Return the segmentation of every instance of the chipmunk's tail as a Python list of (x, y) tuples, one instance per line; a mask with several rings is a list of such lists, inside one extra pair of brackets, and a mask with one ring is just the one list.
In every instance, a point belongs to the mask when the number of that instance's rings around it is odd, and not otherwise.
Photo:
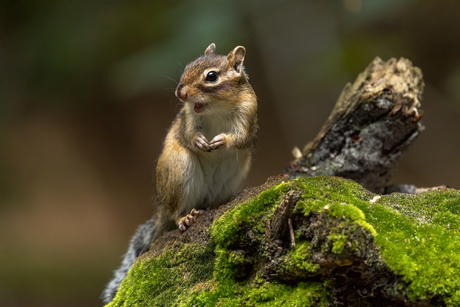
[(113, 279), (109, 282), (101, 295), (101, 298), (106, 305), (111, 302), (115, 296), (119, 288), (121, 283), (126, 276), (129, 270), (137, 258), (148, 250), (154, 241), (158, 236), (157, 225), (154, 218), (152, 218), (138, 228), (135, 234), (131, 239), (128, 250), (123, 259), (122, 264), (114, 273)]

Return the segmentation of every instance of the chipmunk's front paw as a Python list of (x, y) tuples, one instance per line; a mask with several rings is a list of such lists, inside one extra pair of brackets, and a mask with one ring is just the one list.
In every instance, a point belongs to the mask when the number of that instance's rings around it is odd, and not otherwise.
[(195, 138), (195, 143), (194, 145), (199, 149), (206, 152), (210, 152), (212, 149), (209, 144), (209, 143), (204, 135), (200, 133), (198, 133)]
[(203, 214), (203, 212), (205, 211), (201, 210), (192, 209), (190, 213), (191, 214), (189, 214), (183, 218), (182, 218), (178, 224), (178, 226), (181, 231), (185, 231), (188, 227), (195, 223), (199, 215)]
[(213, 139), (209, 144), (210, 148), (213, 150), (217, 149), (226, 144), (226, 138), (225, 134), (221, 133), (213, 138)]

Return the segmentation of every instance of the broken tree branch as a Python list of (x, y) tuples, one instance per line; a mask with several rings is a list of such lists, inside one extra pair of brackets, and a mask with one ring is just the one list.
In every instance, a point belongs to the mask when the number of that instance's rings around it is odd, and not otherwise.
[(424, 85), (421, 69), (414, 67), (409, 60), (402, 58), (398, 60), (393, 58), (385, 62), (377, 57), (357, 78), (353, 84), (347, 84), (343, 90), (331, 114), (315, 139), (306, 145), (300, 155), (298, 149), (296, 159), (289, 164), (286, 173), (291, 177), (296, 177), (300, 175), (315, 176), (338, 176), (354, 180), (366, 188), (376, 193), (383, 193), (388, 182), (402, 154), (417, 137), (424, 128), (420, 121), (421, 116), (420, 103)]

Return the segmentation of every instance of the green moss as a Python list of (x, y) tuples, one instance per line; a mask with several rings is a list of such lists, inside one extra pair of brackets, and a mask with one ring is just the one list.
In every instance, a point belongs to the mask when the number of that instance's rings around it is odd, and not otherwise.
[(460, 192), (452, 190), (427, 192), (420, 195), (399, 195), (383, 196), (380, 202), (373, 206), (369, 206), (369, 218), (376, 221), (375, 229), (380, 233), (374, 240), (382, 247), (381, 252), (387, 263), (395, 272), (404, 276), (404, 280), (409, 283), (409, 290), (413, 298), (428, 298), (438, 294), (445, 297), (445, 302), (456, 306), (460, 305), (460, 240), (458, 234), (460, 227)]
[(265, 230), (265, 224), (260, 224), (260, 218), (265, 215), (269, 218), (273, 213), (274, 209), (281, 199), (282, 196), (290, 190), (290, 183), (283, 183), (263, 192), (251, 200), (238, 206), (232, 210), (228, 211), (216, 221), (213, 223), (211, 235), (218, 245), (227, 246), (234, 244), (237, 241), (241, 239), (239, 231), (242, 230), (243, 225), (249, 225), (254, 226), (259, 233), (263, 233)]
[[(113, 303), (108, 306), (217, 306), (282, 306), (321, 306), (333, 301), (327, 283), (309, 282), (299, 282), (296, 286), (283, 284), (278, 281), (267, 282), (257, 272), (263, 260), (266, 220), (271, 218), (276, 206), (287, 191), (294, 189), (302, 192), (302, 199), (296, 204), (295, 212), (307, 216), (317, 211), (323, 217), (334, 217), (333, 227), (328, 234), (329, 248), (333, 253), (340, 254), (348, 243), (353, 251), (357, 246), (351, 241), (353, 231), (360, 227), (372, 235), (386, 263), (406, 284), (397, 284), (401, 291), (406, 291), (413, 300), (429, 299), (436, 296), (444, 303), (451, 306), (460, 306), (460, 192), (452, 190), (430, 192), (419, 195), (397, 195), (383, 196), (376, 204), (369, 201), (375, 196), (352, 181), (331, 177), (316, 177), (295, 180), (276, 186), (262, 193), (253, 199), (230, 210), (214, 221), (207, 246), (195, 245), (184, 245), (173, 250), (166, 250), (159, 257), (141, 259), (130, 271)], [(296, 248), (290, 250), (283, 256), (285, 268), (315, 274), (320, 266), (312, 263), (309, 252), (311, 244), (296, 232)]]
[(226, 282), (220, 283), (218, 288), (214, 291), (197, 293), (193, 294), (189, 301), (183, 306), (204, 306), (208, 307), (221, 306), (306, 306), (330, 306), (327, 290), (321, 283), (313, 282), (308, 283), (302, 282), (294, 286), (280, 284), (276, 282), (266, 283), (256, 287), (243, 283)]
[(326, 212), (328, 215), (339, 218), (345, 218), (361, 226), (375, 236), (377, 234), (374, 228), (366, 221), (364, 213), (353, 204), (362, 202), (369, 199), (373, 194), (364, 189), (353, 181), (331, 177), (317, 177), (296, 180), (299, 187), (303, 192), (303, 200), (299, 201), (295, 209), (296, 212), (301, 212), (306, 215), (313, 211), (321, 212), (322, 211)]
[[(453, 190), (428, 192), (420, 195), (395, 194), (388, 196), (383, 196), (379, 202), (373, 203), (368, 202), (375, 196), (355, 183), (342, 179), (317, 177), (299, 180), (300, 184), (305, 188), (302, 201), (297, 204), (296, 211), (306, 214), (312, 211), (324, 211), (333, 216), (338, 217), (343, 216), (358, 223), (372, 233), (382, 255), (386, 262), (395, 273), (403, 276), (403, 280), (408, 283), (408, 290), (412, 299), (427, 299), (439, 294), (446, 303), (455, 306), (460, 304), (460, 240), (459, 236), (460, 226), (460, 192)], [(340, 239), (335, 250), (340, 252)]]
[(291, 270), (296, 269), (308, 272), (313, 273), (317, 272), (320, 267), (318, 264), (311, 263), (310, 255), (308, 250), (310, 245), (308, 241), (303, 241), (294, 247), (296, 248), (290, 250), (287, 255), (285, 263), (286, 263), (286, 269)]
[(364, 214), (361, 210), (350, 203), (338, 203), (336, 202), (329, 205), (329, 208), (325, 211), (328, 215), (339, 218), (341, 217), (353, 222), (359, 225), (370, 232), (374, 236), (378, 235), (377, 234), (374, 228), (370, 224), (366, 222)]
[(211, 279), (214, 263), (214, 259), (213, 246), (184, 245), (178, 250), (167, 250), (161, 255), (155, 258), (147, 259), (142, 259), (133, 266), (124, 280), (117, 295), (113, 301), (107, 307), (136, 306), (170, 306), (188, 299), (187, 295), (193, 286)]
[[(227, 212), (221, 217), (215, 221), (211, 229), (211, 237), (216, 243), (216, 254), (217, 256), (214, 277), (219, 280), (223, 280), (229, 278), (234, 278), (236, 273), (238, 272), (238, 268), (245, 264), (241, 257), (237, 257), (228, 250), (233, 246), (247, 247), (256, 244), (262, 240), (265, 230), (265, 221), (272, 216), (277, 204), (280, 202), (282, 196), (290, 190), (290, 184), (284, 183), (263, 192), (251, 200)], [(246, 232), (249, 228), (254, 238), (246, 238)], [(261, 218), (265, 215), (265, 219)]]
[(345, 234), (331, 234), (329, 237), (329, 239), (333, 242), (332, 251), (333, 253), (340, 254), (343, 250), (344, 244), (348, 241), (349, 235)]

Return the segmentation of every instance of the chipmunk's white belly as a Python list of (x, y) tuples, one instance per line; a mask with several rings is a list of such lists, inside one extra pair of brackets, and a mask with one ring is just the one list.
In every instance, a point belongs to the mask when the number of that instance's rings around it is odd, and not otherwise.
[[(196, 207), (215, 207), (225, 202), (230, 200), (240, 192), (242, 182), (248, 173), (250, 165), (251, 153), (250, 149), (234, 149), (236, 148), (227, 149), (224, 144), (222, 147), (210, 152), (198, 152), (196, 155), (198, 161), (193, 185), (198, 191), (202, 191)], [(203, 121), (202, 132), (209, 142), (217, 135), (221, 133), (230, 133), (233, 123), (230, 119), (217, 116), (212, 116)]]
[(246, 176), (250, 165), (250, 151), (246, 149), (230, 149), (223, 148), (210, 152), (204, 152), (199, 154), (198, 158), (201, 175), (196, 178), (201, 178), (200, 182), (196, 182), (197, 189), (200, 185), (204, 193), (204, 206), (215, 207), (235, 197), (240, 190), (242, 182)]

